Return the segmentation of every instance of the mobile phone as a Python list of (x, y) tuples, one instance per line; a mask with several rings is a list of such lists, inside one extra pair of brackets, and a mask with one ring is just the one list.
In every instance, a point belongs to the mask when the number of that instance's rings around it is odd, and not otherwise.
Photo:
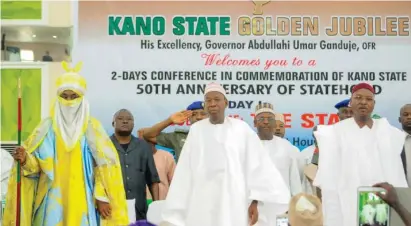
[(276, 221), (276, 226), (288, 226), (288, 217), (286, 216), (277, 216)]
[(390, 226), (390, 208), (388, 204), (377, 195), (377, 193), (383, 193), (383, 194), (387, 191), (381, 188), (369, 187), (360, 187), (358, 190), (357, 201), (358, 205), (357, 206), (357, 226)]

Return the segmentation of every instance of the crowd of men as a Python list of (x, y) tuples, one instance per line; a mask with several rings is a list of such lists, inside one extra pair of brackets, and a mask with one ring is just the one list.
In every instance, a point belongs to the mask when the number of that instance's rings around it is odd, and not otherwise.
[[(44, 119), (22, 146), (16, 148), (12, 158), (21, 163), (21, 225), (41, 226), (46, 225), (83, 226), (106, 225), (111, 226), (128, 225), (132, 222), (147, 218), (148, 205), (147, 197), (155, 201), (163, 200), (160, 225), (183, 226), (275, 226), (277, 217), (288, 213), (290, 226), (304, 226), (333, 225), (350, 226), (356, 224), (356, 198), (358, 186), (379, 186), (386, 189), (387, 193), (378, 195), (396, 209), (406, 225), (411, 225), (411, 216), (397, 199), (392, 187), (411, 187), (411, 162), (411, 104), (401, 107), (399, 118), (403, 131), (391, 126), (385, 118), (372, 118), (375, 104), (375, 93), (372, 85), (361, 83), (352, 88), (352, 96), (336, 105), (341, 122), (331, 125), (317, 125), (313, 131), (314, 145), (300, 151), (285, 138), (284, 117), (275, 111), (272, 103), (260, 103), (255, 109), (254, 125), (256, 132), (245, 121), (225, 116), (229, 97), (222, 86), (217, 83), (211, 83), (206, 87), (203, 101), (197, 101), (189, 105), (186, 110), (178, 112), (149, 128), (139, 129), (136, 137), (132, 133), (134, 126), (134, 115), (124, 108), (114, 114), (112, 124), (115, 133), (108, 136), (99, 122), (90, 116), (86, 94), (86, 81), (73, 69), (57, 79), (57, 100), (48, 118)], [(17, 210), (17, 167), (13, 166), (10, 174), (3, 225), (15, 225)], [(181, 123), (190, 120), (191, 126), (189, 130), (177, 129), (171, 133), (161, 132), (168, 126)], [(175, 159), (170, 153), (154, 148), (156, 144), (173, 149), (175, 153)], [(309, 203), (303, 210), (294, 207), (302, 202)]]

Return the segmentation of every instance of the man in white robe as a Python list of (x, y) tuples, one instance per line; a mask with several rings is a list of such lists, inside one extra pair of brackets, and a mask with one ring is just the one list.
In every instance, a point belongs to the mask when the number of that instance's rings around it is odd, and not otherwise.
[(324, 217), (324, 225), (331, 226), (337, 225), (346, 226), (356, 225), (357, 219), (357, 189), (362, 186), (371, 186), (382, 181), (386, 181), (396, 187), (407, 187), (405, 175), (401, 160), (401, 153), (405, 139), (405, 134), (398, 129), (390, 125), (386, 118), (376, 119), (371, 118), (375, 103), (375, 91), (371, 85), (365, 83), (361, 83), (353, 87), (350, 105), (353, 111), (353, 117), (329, 126), (318, 126), (318, 130), (314, 133), (317, 140), (320, 152), (319, 167), (316, 177), (313, 184), (321, 188), (322, 194)]
[(280, 172), (288, 187), (290, 191), (292, 196), (301, 193), (302, 189), (301, 184), (301, 180), (298, 166), (297, 157), (300, 151), (287, 140), (283, 138), (273, 135), (273, 131), (275, 127), (275, 121), (276, 123), (275, 115), (272, 104), (268, 103), (262, 103), (258, 105), (257, 104), (254, 121), (254, 125), (257, 129), (258, 135), (268, 152), (273, 163), (277, 168)]
[[(298, 167), (297, 159), (299, 150), (295, 147), (286, 139), (273, 135), (276, 120), (274, 110), (272, 104), (268, 103), (261, 103), (256, 106), (254, 125), (257, 129), (257, 133), (268, 153), (274, 166), (279, 170), (292, 196), (296, 195), (302, 192), (301, 180)], [(276, 226), (276, 215), (273, 215), (266, 211), (263, 205), (259, 205), (259, 209), (260, 211), (258, 224), (255, 226)]]
[(255, 132), (242, 120), (226, 117), (224, 112), (228, 104), (224, 88), (216, 83), (210, 83), (205, 90), (205, 108), (209, 114), (209, 119), (204, 119), (192, 125), (179, 159), (162, 214), (164, 225), (181, 226), (246, 226), (255, 224), (258, 219), (258, 203), (262, 202), (266, 207), (271, 209), (270, 213), (274, 215), (281, 214), (287, 211), (290, 198), (290, 193), (279, 172), (271, 162), (267, 153)]

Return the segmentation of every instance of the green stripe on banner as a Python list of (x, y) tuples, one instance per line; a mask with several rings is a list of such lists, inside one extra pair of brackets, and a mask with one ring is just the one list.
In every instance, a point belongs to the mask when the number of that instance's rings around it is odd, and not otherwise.
[(33, 68), (33, 69), (6, 69), (1, 69), (1, 126), (1, 141), (16, 141), (18, 136), (17, 125), (17, 116), (18, 78), (21, 77), (22, 99), (22, 125), (21, 140), (24, 141), (30, 134), (41, 120), (41, 94), (42, 70)]
[(147, 206), (148, 206), (154, 201), (152, 199), (147, 199)]

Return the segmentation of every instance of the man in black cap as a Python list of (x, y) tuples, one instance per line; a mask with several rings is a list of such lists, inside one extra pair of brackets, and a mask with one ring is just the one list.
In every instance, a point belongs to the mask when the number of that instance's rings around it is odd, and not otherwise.
[(142, 135), (144, 139), (152, 143), (157, 144), (164, 147), (173, 149), (175, 151), (175, 155), (177, 162), (189, 131), (182, 129), (177, 129), (173, 132), (169, 133), (160, 132), (169, 126), (173, 124), (177, 124), (184, 123), (188, 118), (191, 124), (193, 124), (203, 119), (208, 117), (208, 115), (204, 109), (202, 101), (197, 101), (190, 104), (187, 108), (187, 110), (175, 113), (165, 120), (160, 122), (149, 128), (145, 128), (137, 131)]

